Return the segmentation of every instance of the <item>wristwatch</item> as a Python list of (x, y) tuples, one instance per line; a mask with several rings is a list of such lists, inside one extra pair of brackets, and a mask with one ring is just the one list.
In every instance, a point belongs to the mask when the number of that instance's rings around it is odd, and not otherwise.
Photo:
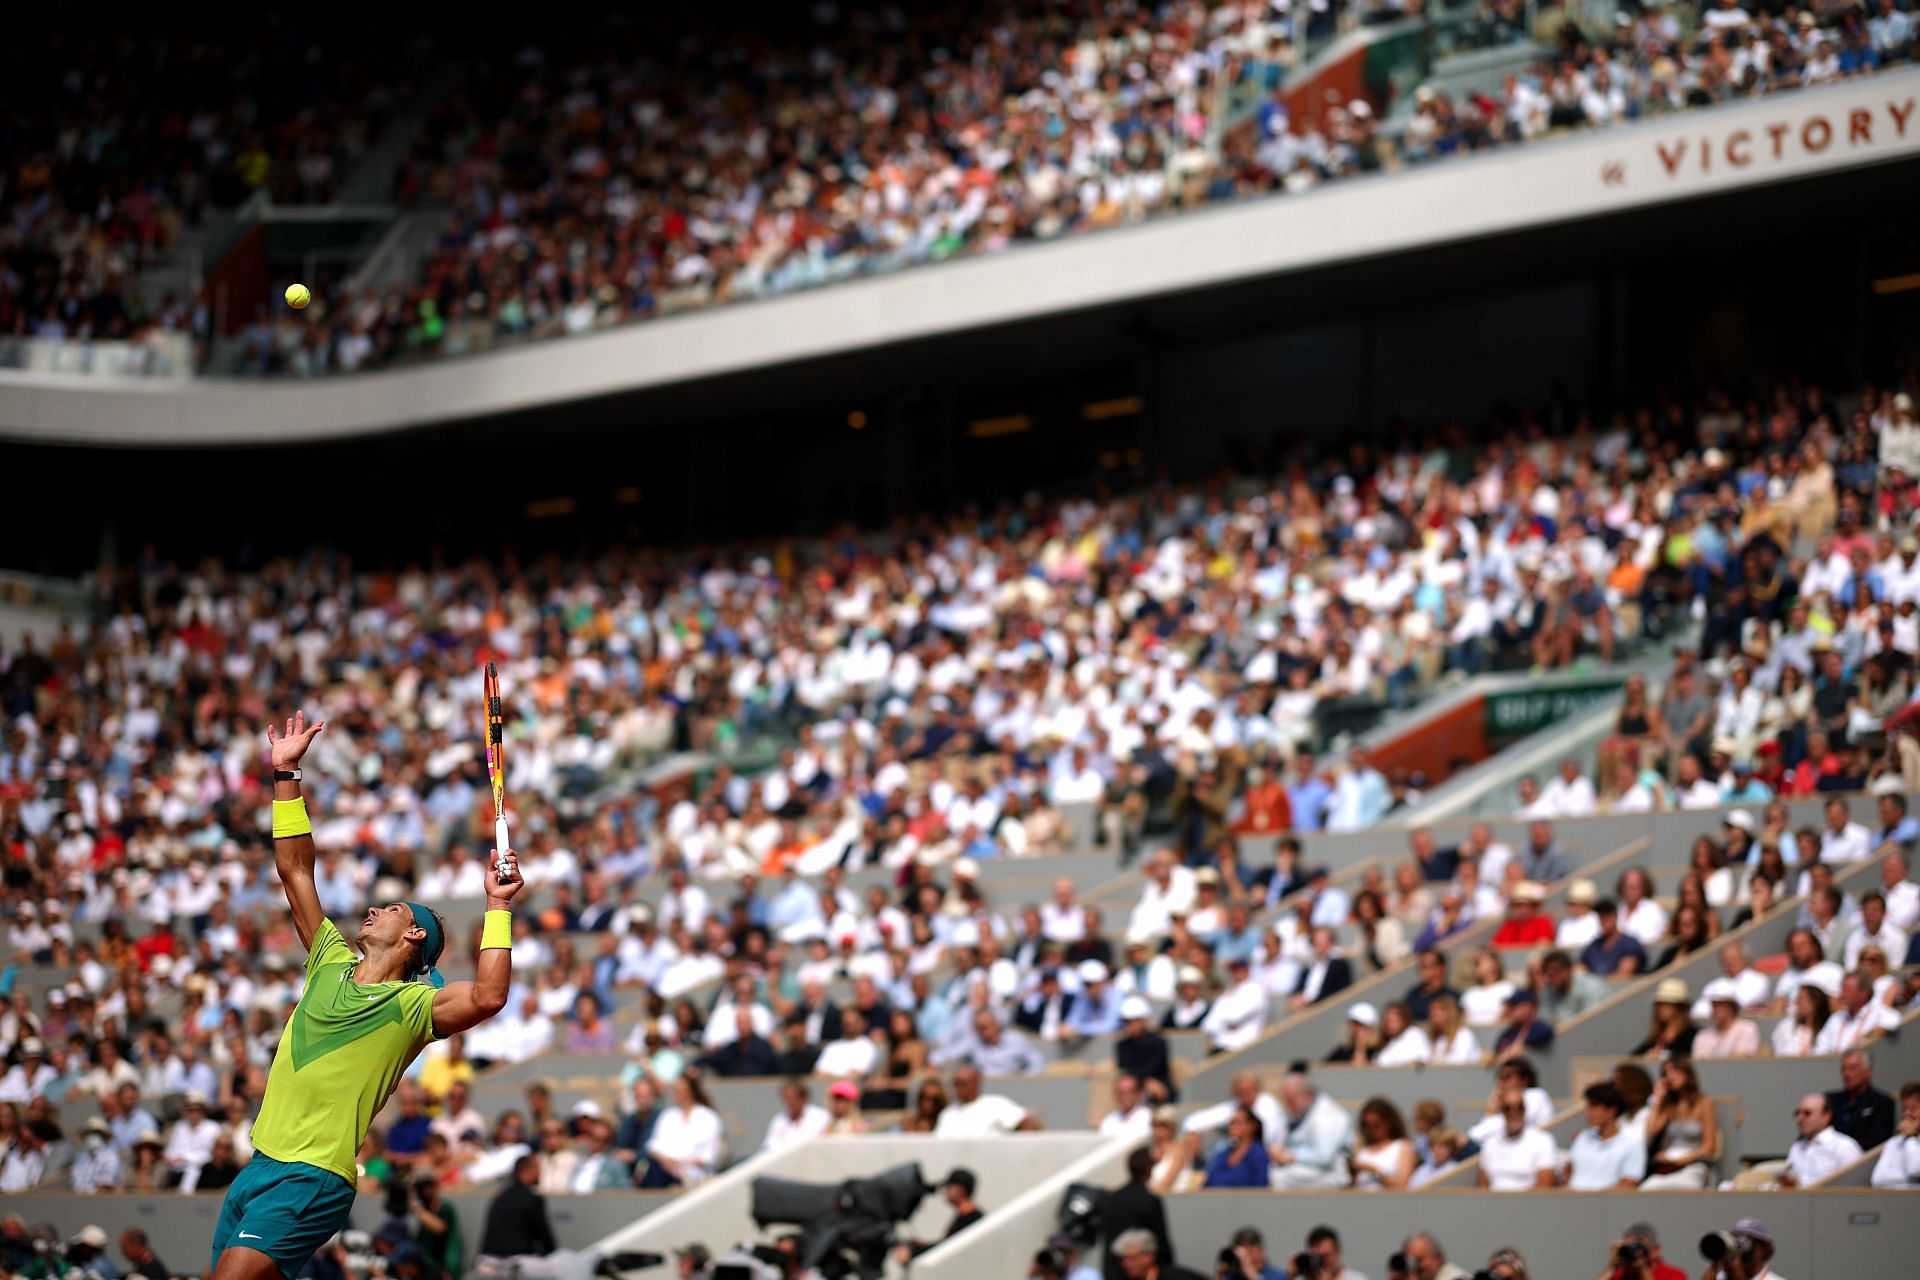
[(300, 781), (303, 775), (301, 769), (295, 768), (291, 770), (274, 770), (273, 775), (273, 781)]

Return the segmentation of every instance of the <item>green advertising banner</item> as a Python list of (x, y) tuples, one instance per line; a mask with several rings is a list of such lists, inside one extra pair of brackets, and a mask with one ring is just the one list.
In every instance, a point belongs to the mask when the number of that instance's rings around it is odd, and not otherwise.
[(1570, 716), (1592, 704), (1617, 694), (1623, 682), (1616, 678), (1544, 687), (1532, 686), (1487, 694), (1483, 701), (1486, 734), (1489, 739), (1502, 740), (1524, 737)]

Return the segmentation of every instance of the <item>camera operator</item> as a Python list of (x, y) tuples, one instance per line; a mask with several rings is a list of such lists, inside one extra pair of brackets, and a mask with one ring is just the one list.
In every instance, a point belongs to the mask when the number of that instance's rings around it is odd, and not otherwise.
[(1608, 1263), (1596, 1280), (1686, 1280), (1685, 1271), (1665, 1261), (1655, 1227), (1647, 1223), (1637, 1223), (1627, 1227), (1619, 1241), (1612, 1246)]
[(1701, 1240), (1701, 1254), (1708, 1260), (1700, 1280), (1781, 1280), (1771, 1269), (1770, 1264), (1774, 1251), (1774, 1243), (1765, 1224), (1755, 1218), (1742, 1218), (1735, 1222), (1730, 1233), (1712, 1233)]
[(1290, 1275), (1295, 1280), (1368, 1280), (1364, 1275), (1344, 1265), (1341, 1241), (1332, 1226), (1322, 1224), (1316, 1226), (1308, 1233), (1305, 1250), (1293, 1258)]

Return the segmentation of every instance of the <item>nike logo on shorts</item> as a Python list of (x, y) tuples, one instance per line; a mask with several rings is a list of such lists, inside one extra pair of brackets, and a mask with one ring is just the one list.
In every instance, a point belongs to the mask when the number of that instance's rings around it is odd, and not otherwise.
[(263, 1237), (242, 1232), (237, 1234), (237, 1239), (263, 1239)]

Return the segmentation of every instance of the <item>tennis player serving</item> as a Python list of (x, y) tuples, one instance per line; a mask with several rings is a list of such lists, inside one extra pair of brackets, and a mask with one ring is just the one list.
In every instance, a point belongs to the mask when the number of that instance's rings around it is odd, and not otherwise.
[(424, 904), (403, 901), (369, 907), (352, 946), (323, 914), (314, 879), (315, 848), (297, 766), (324, 723), (306, 724), (303, 712), (288, 720), (281, 736), (267, 728), (272, 763), (275, 861), (301, 942), (308, 948), (304, 992), (279, 1041), (260, 1111), (251, 1129), (255, 1155), (227, 1191), (213, 1237), (213, 1280), (292, 1280), (318, 1248), (348, 1223), (356, 1192), (356, 1155), (369, 1127), (413, 1059), (428, 1042), (467, 1030), (498, 1013), (507, 1000), (511, 975), (511, 903), (522, 884), (511, 851), (496, 850), (487, 871), (487, 906), (475, 981), (445, 984), (435, 967), (445, 943), (445, 923)]

